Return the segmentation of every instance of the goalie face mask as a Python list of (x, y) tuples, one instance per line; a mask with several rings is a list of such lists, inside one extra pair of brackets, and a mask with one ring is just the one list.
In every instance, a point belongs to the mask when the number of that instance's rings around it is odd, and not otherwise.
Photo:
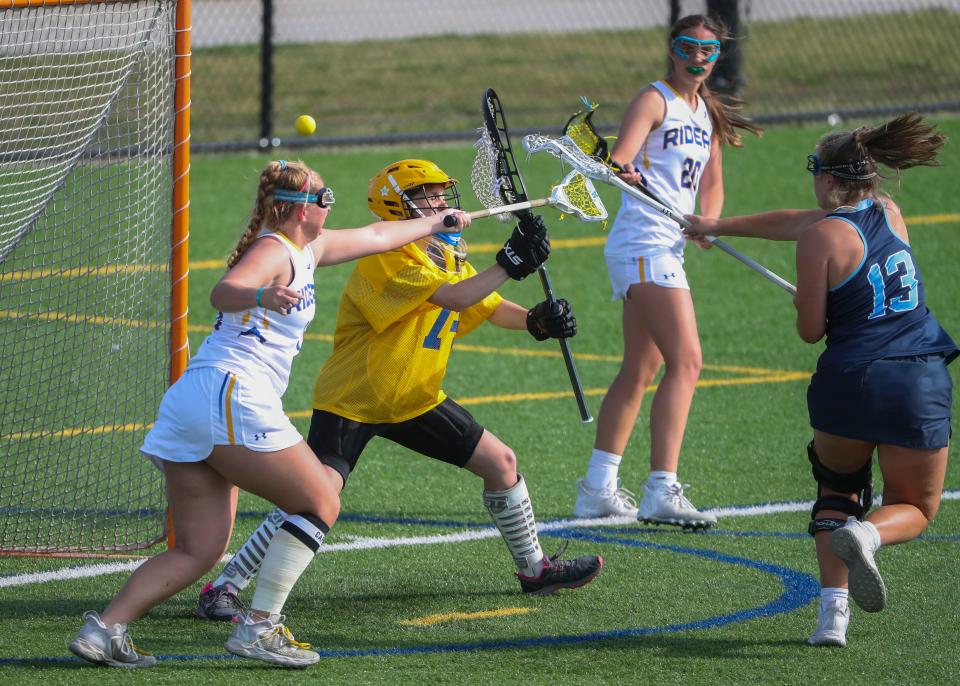
[[(420, 215), (408, 203), (408, 194), (418, 187), (430, 184), (438, 184), (445, 189), (456, 186), (457, 180), (450, 177), (434, 163), (427, 160), (405, 159), (394, 163), (384, 168), (371, 179), (368, 186), (368, 207), (375, 216), (388, 221), (412, 218)], [(455, 191), (452, 197), (446, 200), (447, 206), (459, 209), (459, 193)]]

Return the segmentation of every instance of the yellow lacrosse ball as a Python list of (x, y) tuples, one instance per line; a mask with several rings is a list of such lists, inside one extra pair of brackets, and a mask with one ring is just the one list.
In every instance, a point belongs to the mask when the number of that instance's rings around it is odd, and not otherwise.
[(299, 116), (296, 120), (294, 126), (298, 134), (305, 136), (313, 134), (316, 129), (316, 121), (312, 116), (304, 114)]

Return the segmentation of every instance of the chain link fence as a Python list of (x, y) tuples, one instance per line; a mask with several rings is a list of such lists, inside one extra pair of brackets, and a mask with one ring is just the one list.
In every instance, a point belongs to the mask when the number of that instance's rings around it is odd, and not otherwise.
[[(748, 113), (761, 122), (824, 118), (832, 113), (862, 116), (912, 110), (960, 109), (960, 55), (954, 40), (960, 33), (960, 0), (700, 0), (593, 0), (588, 4), (566, 0), (466, 0), (387, 2), (379, 0), (193, 0), (193, 141), (195, 149), (367, 143), (419, 140), (472, 139), (479, 122), (479, 102), (484, 89), (494, 87), (504, 102), (511, 129), (549, 131), (560, 128), (584, 95), (603, 106), (597, 121), (612, 131), (637, 89), (666, 72), (666, 32), (673, 17), (694, 13), (725, 12), (738, 31), (738, 41), (727, 46), (715, 70), (747, 104)], [(316, 136), (298, 138), (292, 124), (300, 113), (309, 113), (319, 122)]]

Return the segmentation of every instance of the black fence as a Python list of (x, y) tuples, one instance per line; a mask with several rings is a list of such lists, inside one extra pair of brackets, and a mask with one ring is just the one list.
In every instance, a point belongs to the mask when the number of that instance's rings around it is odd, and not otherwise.
[[(551, 131), (560, 127), (584, 95), (603, 106), (595, 119), (610, 131), (639, 87), (666, 74), (666, 30), (675, 17), (693, 13), (720, 14), (735, 31), (738, 40), (727, 45), (715, 70), (716, 84), (746, 99), (748, 112), (759, 122), (794, 121), (924, 110), (960, 109), (960, 53), (955, 44), (960, 31), (960, 0), (714, 0), (710, 1), (650, 0), (463, 0), (390, 2), (383, 0), (193, 0), (193, 142), (195, 150), (472, 139), (479, 122), (479, 98), (486, 87), (495, 87), (504, 102), (512, 129)], [(319, 122), (316, 135), (299, 138), (292, 128), (296, 116), (309, 113)]]

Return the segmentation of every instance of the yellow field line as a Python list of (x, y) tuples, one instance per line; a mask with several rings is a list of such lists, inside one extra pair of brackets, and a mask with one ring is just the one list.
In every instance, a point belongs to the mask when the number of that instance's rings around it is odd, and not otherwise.
[(57, 438), (69, 438), (85, 434), (95, 435), (123, 431), (138, 431), (152, 428), (153, 422), (148, 423), (137, 423), (109, 424), (97, 426), (76, 428), (66, 428), (55, 431), (34, 431), (13, 433), (5, 437), (11, 440), (22, 440), (48, 437)]
[(454, 612), (442, 614), (436, 614), (408, 620), (403, 620), (397, 623), (404, 625), (415, 626), (425, 626), (438, 624), (452, 621), (482, 619), (496, 618), (508, 616), (526, 614), (535, 611), (533, 608), (514, 607), (494, 610), (482, 611), (468, 613), (462, 612)]
[[(4, 438), (11, 440), (21, 440), (47, 437), (58, 438), (69, 438), (84, 434), (99, 434), (116, 431), (137, 431), (151, 428), (153, 423), (128, 423), (126, 424), (111, 424), (93, 427), (67, 428), (54, 431), (36, 431), (12, 433)], [(729, 379), (700, 379), (697, 384), (698, 388), (768, 383), (783, 383), (809, 380), (811, 372), (784, 371), (770, 374)], [(478, 396), (457, 399), (458, 403), (465, 406), (488, 404), (501, 404), (530, 401), (540, 401), (572, 397), (572, 390), (559, 391), (506, 394)], [(312, 409), (286, 412), (291, 419), (308, 418), (312, 416)], [(585, 396), (601, 396), (607, 392), (607, 388), (584, 389)], [(647, 391), (656, 391), (657, 385), (649, 385)]]
[(169, 321), (151, 321), (135, 319), (109, 317), (85, 314), (58, 312), (54, 311), (36, 312), (28, 312), (8, 310), (0, 310), (0, 318), (11, 319), (36, 319), (55, 322), (84, 323), (117, 325), (129, 327), (155, 328), (169, 326)]
[[(166, 264), (128, 265), (109, 265), (94, 267), (76, 267), (64, 271), (48, 269), (16, 271), (0, 274), (0, 283), (30, 280), (56, 276), (70, 278), (89, 276), (105, 276), (122, 273), (149, 272), (166, 272), (170, 267)], [(586, 247), (598, 247), (604, 245), (606, 236), (591, 237), (571, 239), (555, 238), (551, 239), (552, 249), (570, 249)], [(931, 215), (921, 215), (905, 218), (907, 225), (951, 224), (960, 222), (960, 213), (944, 213)], [(226, 270), (226, 259), (192, 260), (189, 265), (190, 271), (217, 270)], [(487, 254), (496, 252), (502, 247), (500, 243), (477, 243), (469, 245), (469, 252), (473, 254)]]

